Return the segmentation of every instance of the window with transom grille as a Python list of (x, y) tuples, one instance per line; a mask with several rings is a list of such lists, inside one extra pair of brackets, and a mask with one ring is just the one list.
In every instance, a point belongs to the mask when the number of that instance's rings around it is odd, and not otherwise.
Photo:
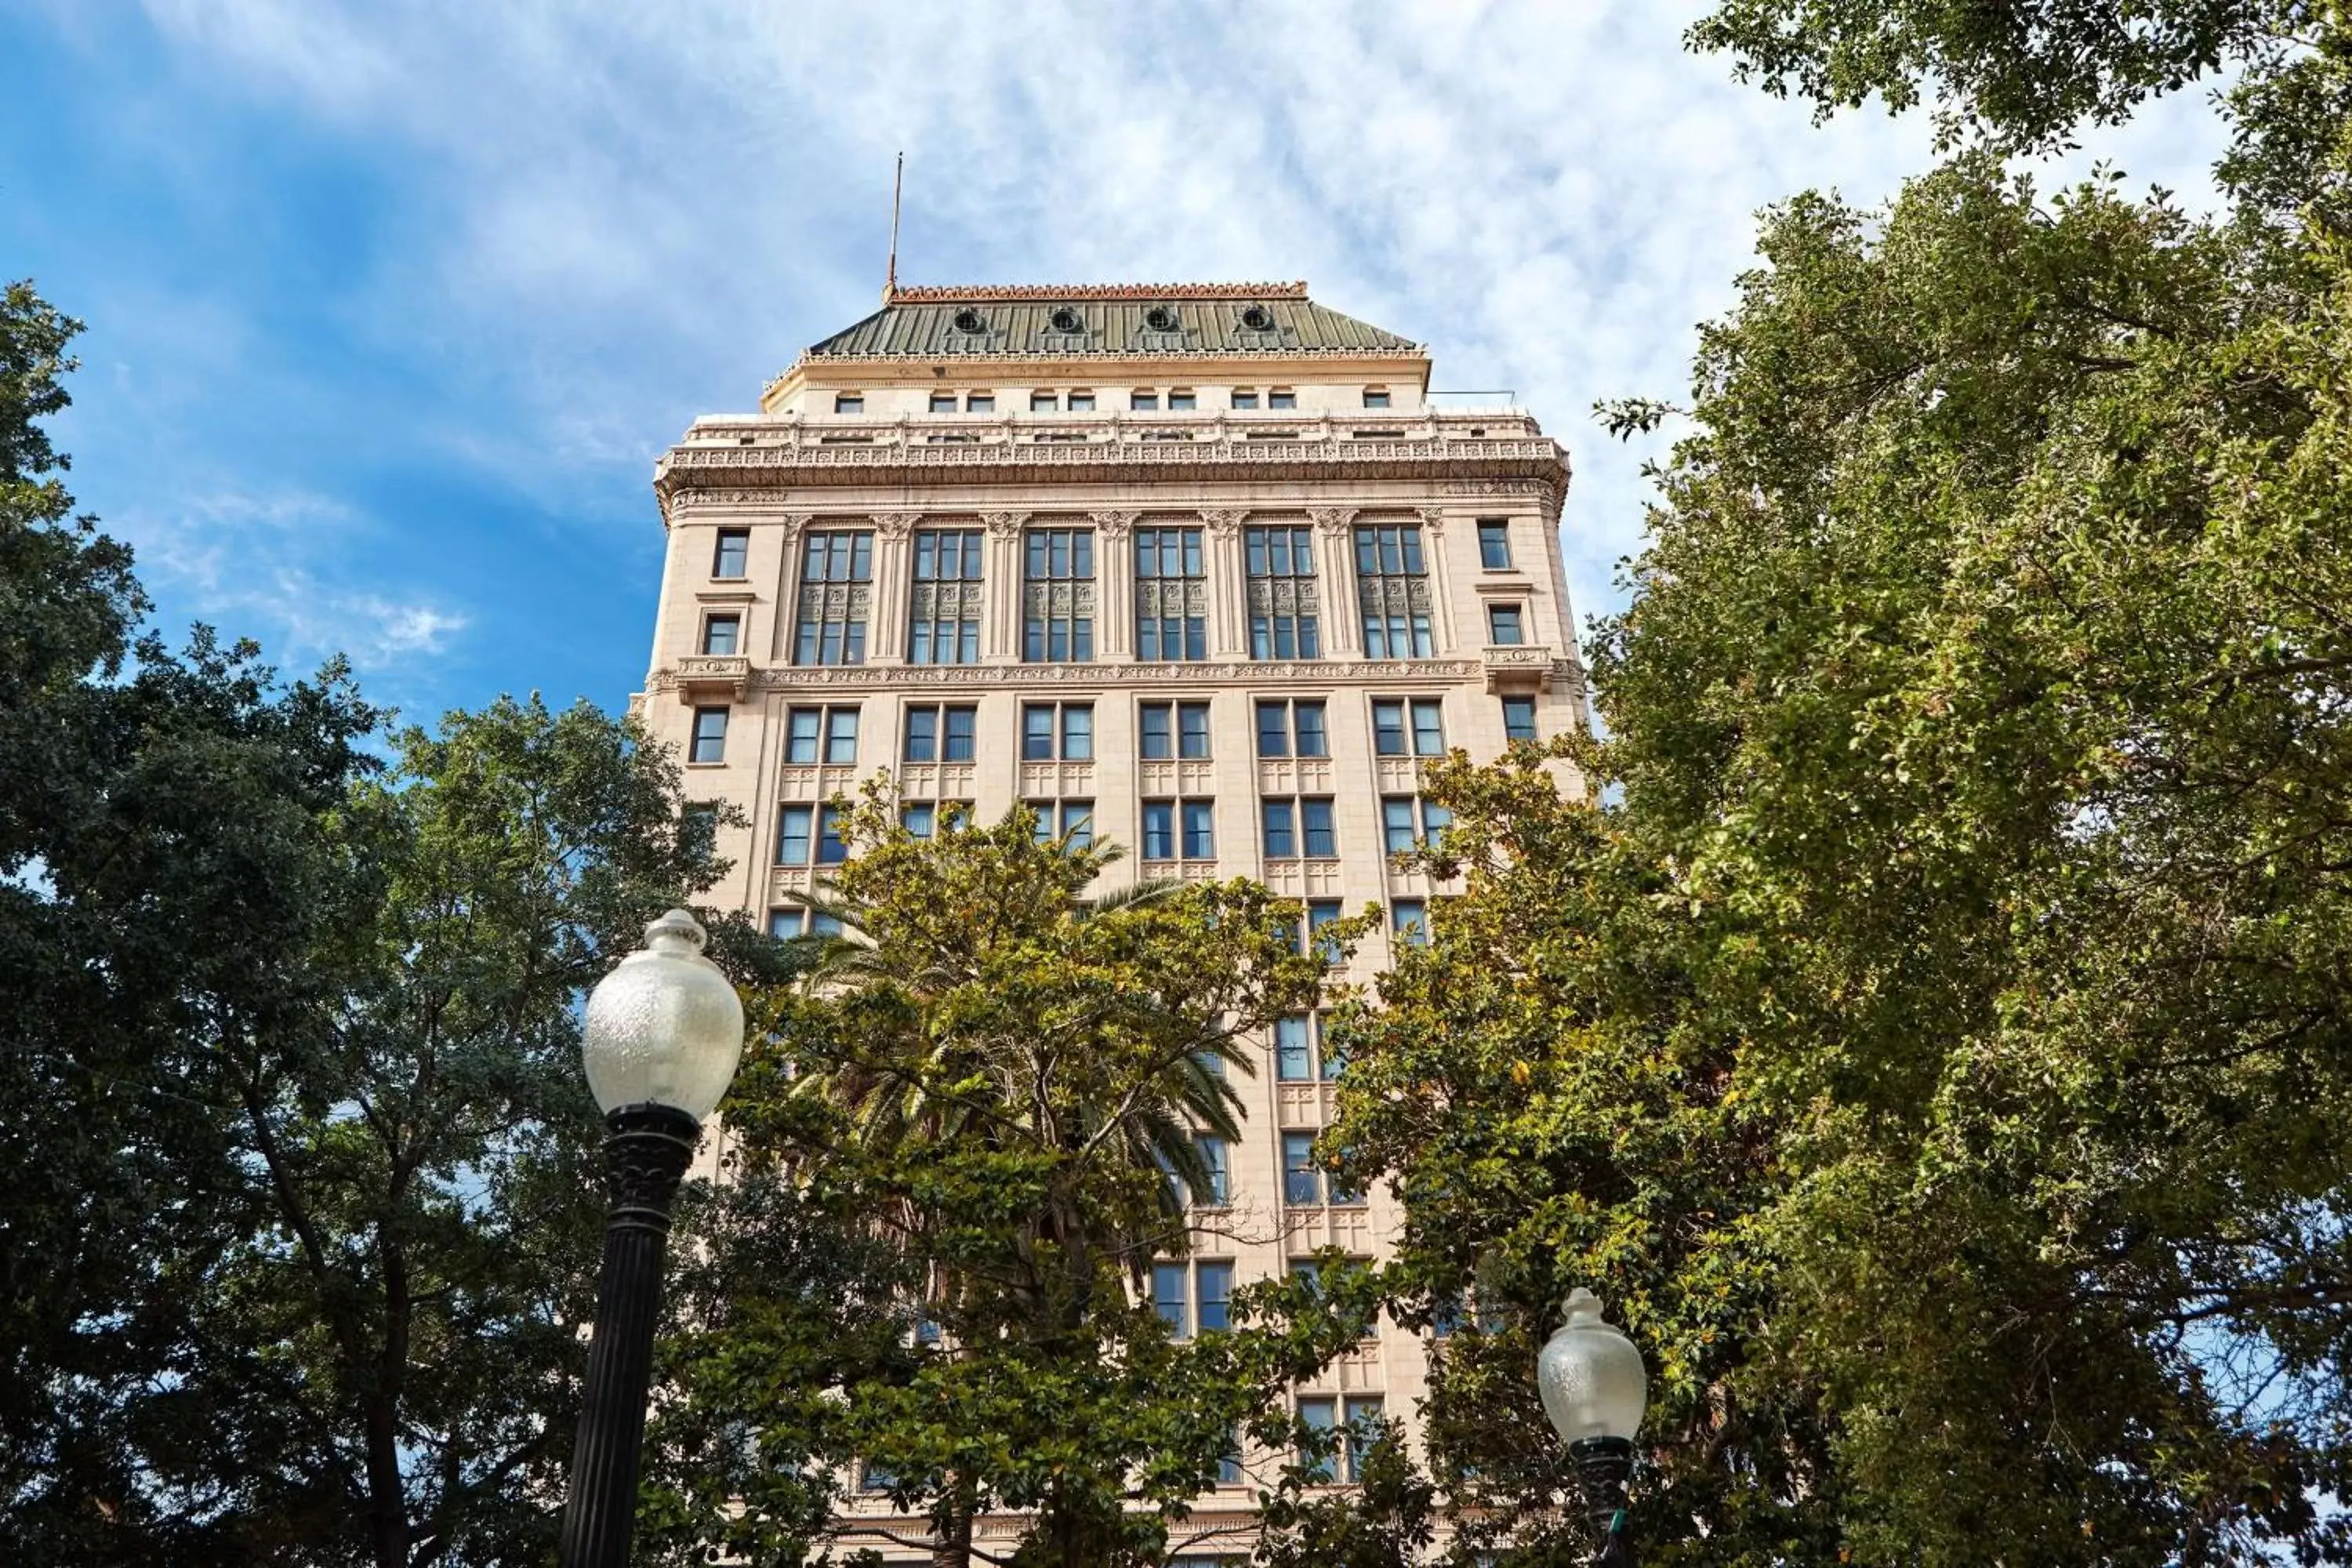
[(1359, 527), (1355, 531), (1358, 589), (1367, 656), (1375, 658), (1433, 658), (1431, 593), (1419, 526), (1385, 524)]
[(1089, 530), (1033, 529), (1026, 535), (1024, 593), (1024, 659), (1034, 662), (1082, 662), (1092, 660), (1096, 595), (1093, 533)]
[(794, 663), (801, 665), (862, 665), (870, 608), (872, 538), (871, 531), (825, 531), (808, 534), (803, 543)]
[(1134, 535), (1138, 658), (1146, 661), (1205, 660), (1206, 594), (1201, 530), (1197, 528), (1139, 529)]
[(981, 620), (983, 613), (982, 534), (977, 530), (925, 530), (915, 532), (908, 658), (912, 665), (978, 663)]
[(1319, 603), (1314, 564), (1312, 532), (1307, 527), (1252, 527), (1245, 531), (1246, 591), (1253, 658), (1319, 658)]

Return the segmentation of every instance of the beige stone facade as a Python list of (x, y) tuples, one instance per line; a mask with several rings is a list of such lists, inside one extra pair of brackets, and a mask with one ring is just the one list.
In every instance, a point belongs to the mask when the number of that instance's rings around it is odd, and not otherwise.
[[(1118, 840), (1130, 853), (1114, 876), (1255, 877), (1321, 912), (1386, 907), (1393, 929), (1364, 945), (1352, 977), (1379, 969), (1442, 889), (1391, 865), (1388, 850), (1430, 826), (1415, 791), (1420, 757), (1448, 747), (1491, 758), (1516, 734), (1545, 738), (1583, 723), (1584, 698), (1556, 531), (1568, 477), (1564, 452), (1523, 412), (1503, 406), (1436, 407), (1425, 350), (1310, 301), (1303, 286), (898, 290), (877, 315), (814, 348), (766, 390), (757, 415), (698, 418), (657, 469), (667, 550), (644, 717), (688, 759), (689, 795), (739, 806), (751, 826), (721, 847), (736, 870), (716, 895), (789, 928), (830, 855), (823, 802), (888, 767), (918, 826), (954, 804), (990, 820), (1027, 801), (1054, 826)], [(1197, 1258), (1155, 1286), (1192, 1332), (1224, 1286), (1283, 1269), (1292, 1257), (1328, 1244), (1377, 1256), (1392, 1222), (1382, 1194), (1359, 1204), (1300, 1165), (1305, 1142), (1329, 1116), (1331, 1089), (1311, 1018), (1270, 1039), (1245, 1097), (1245, 1138), (1226, 1153), (1226, 1202), (1200, 1211)], [(1391, 1325), (1300, 1395), (1337, 1419), (1379, 1408), (1410, 1421), (1424, 1382), (1424, 1344)], [(1191, 1527), (1203, 1559), (1245, 1549), (1249, 1479), (1205, 1500)]]

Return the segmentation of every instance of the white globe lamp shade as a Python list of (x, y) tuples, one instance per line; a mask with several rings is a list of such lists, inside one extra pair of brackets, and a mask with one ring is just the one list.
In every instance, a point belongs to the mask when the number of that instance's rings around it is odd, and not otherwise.
[(583, 1046), (583, 1065), (593, 1093), (604, 1112), (646, 1104), (672, 1108), (702, 1121), (715, 1110), (737, 1069), (743, 1044), (744, 1016), (740, 998), (722, 973), (703, 954), (708, 934), (687, 910), (672, 910), (646, 926), (645, 946), (627, 954), (592, 991), (586, 1005)]
[(1567, 1299), (1565, 1320), (1538, 1354), (1538, 1386), (1547, 1415), (1562, 1438), (1572, 1445), (1594, 1439), (1632, 1440), (1646, 1409), (1646, 1371), (1639, 1351), (1619, 1329), (1602, 1320), (1601, 1300), (1580, 1287)]

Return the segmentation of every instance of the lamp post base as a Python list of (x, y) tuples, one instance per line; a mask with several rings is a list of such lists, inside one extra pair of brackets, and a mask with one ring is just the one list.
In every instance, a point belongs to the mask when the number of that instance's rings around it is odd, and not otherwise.
[(559, 1549), (562, 1568), (625, 1568), (630, 1551), (653, 1347), (672, 1203), (700, 1137), (699, 1122), (686, 1112), (656, 1104), (626, 1106), (608, 1114), (604, 1152), (610, 1198), (595, 1321)]
[(1593, 1437), (1571, 1442), (1569, 1453), (1577, 1471), (1589, 1516), (1601, 1544), (1594, 1560), (1597, 1568), (1633, 1568), (1635, 1561), (1626, 1507), (1626, 1487), (1633, 1459), (1633, 1443), (1623, 1437)]

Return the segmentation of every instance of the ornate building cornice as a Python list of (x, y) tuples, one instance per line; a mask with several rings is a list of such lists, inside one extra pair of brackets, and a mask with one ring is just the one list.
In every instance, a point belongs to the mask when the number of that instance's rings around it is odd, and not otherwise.
[(678, 505), (758, 505), (764, 491), (902, 483), (921, 485), (1300, 480), (1304, 481), (1426, 479), (1442, 483), (1446, 494), (1540, 494), (1556, 511), (1570, 476), (1563, 451), (1550, 438), (1430, 438), (1327, 441), (1096, 442), (1066, 444), (682, 447), (673, 447), (658, 464), (654, 486), (667, 518)]
[[(902, 689), (1181, 688), (1241, 684), (1276, 688), (1299, 685), (1380, 685), (1404, 688), (1455, 682), (1482, 676), (1488, 668), (1486, 659), (1365, 659), (1153, 662), (1130, 660), (1034, 664), (775, 666), (748, 671), (749, 692), (856, 691)], [(658, 670), (650, 679), (649, 689), (668, 692), (679, 686), (679, 668)], [(1527, 650), (1548, 658), (1549, 650)]]

